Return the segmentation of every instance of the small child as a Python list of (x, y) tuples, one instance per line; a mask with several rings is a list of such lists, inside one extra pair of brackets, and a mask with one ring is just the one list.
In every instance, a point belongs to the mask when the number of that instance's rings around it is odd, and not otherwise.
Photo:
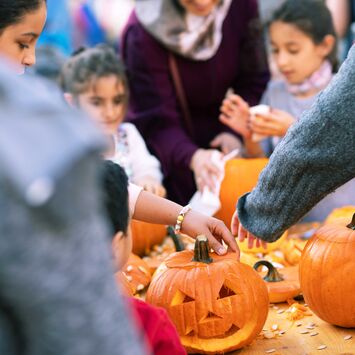
[[(116, 164), (110, 161), (104, 162), (103, 177), (104, 204), (114, 232), (115, 246), (115, 257), (116, 267), (121, 268), (127, 262), (132, 249), (132, 242), (130, 234), (128, 231), (129, 219), (128, 196), (128, 180), (126, 175), (122, 168)], [(155, 355), (163, 355), (170, 354), (174, 355), (187, 354), (182, 346), (176, 329), (170, 320), (165, 310), (148, 304), (133, 297), (128, 299), (133, 315), (139, 328), (143, 331), (148, 344)]]
[[(287, 0), (273, 15), (268, 27), (271, 47), (275, 63), (282, 77), (281, 80), (271, 80), (263, 96), (261, 103), (268, 106), (268, 112), (253, 114), (247, 103), (240, 96), (231, 95), (224, 100), (221, 110), (220, 120), (225, 124), (244, 135), (247, 156), (271, 155), (276, 146), (288, 130), (315, 101), (317, 96), (330, 82), (337, 67), (336, 50), (336, 37), (331, 15), (327, 7), (322, 1), (308, 0)], [(352, 180), (320, 202), (307, 216), (303, 221), (322, 221), (333, 208), (354, 203), (355, 189), (355, 180)], [(240, 131), (241, 122), (249, 127), (247, 133)], [(254, 136), (265, 139), (260, 143), (255, 142)]]
[(62, 69), (61, 78), (61, 83), (65, 98), (69, 104), (74, 105), (84, 110), (97, 121), (109, 138), (110, 147), (104, 158), (114, 161), (125, 169), (130, 181), (159, 196), (165, 196), (165, 190), (162, 184), (162, 175), (159, 162), (154, 156), (150, 154), (142, 137), (132, 123), (123, 123), (126, 112), (128, 101), (128, 84), (123, 65), (113, 50), (108, 46), (102, 44), (96, 47), (77, 51), (67, 62)]

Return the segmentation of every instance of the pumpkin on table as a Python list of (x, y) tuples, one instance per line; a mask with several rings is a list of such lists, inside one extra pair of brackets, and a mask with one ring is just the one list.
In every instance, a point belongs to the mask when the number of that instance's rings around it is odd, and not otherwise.
[(301, 293), (299, 278), (299, 271), (298, 266), (287, 267), (277, 270), (273, 265), (273, 264), (266, 260), (261, 260), (256, 262), (253, 269), (258, 270), (260, 266), (264, 266), (268, 269), (266, 274), (263, 272), (260, 273), (266, 283), (268, 289), (269, 295), (269, 299), (270, 303), (279, 303), (284, 302), (297, 296)]
[(194, 251), (187, 250), (173, 254), (164, 261), (165, 269), (154, 277), (147, 291), (146, 300), (150, 303), (165, 308), (178, 331), (183, 345), (189, 353), (219, 354), (238, 349), (251, 343), (261, 331), (266, 320), (268, 312), (268, 294), (265, 284), (259, 276), (250, 266), (240, 263), (236, 258), (234, 253), (220, 256), (214, 253), (209, 254), (207, 238), (203, 236), (198, 236), (196, 242)]
[[(227, 226), (230, 226), (233, 213), (234, 213), (238, 199), (246, 193), (251, 191), (256, 185), (261, 172), (268, 163), (268, 159), (264, 158), (250, 159), (238, 159), (232, 159), (226, 162), (225, 173), (220, 190), (220, 196), (221, 206), (220, 210), (216, 213), (215, 217), (222, 220)], [(246, 241), (245, 243), (239, 243), (240, 250), (246, 252), (263, 253), (277, 249), (280, 245), (285, 237), (286, 232), (280, 239), (273, 243), (268, 243), (267, 249), (260, 247), (255, 247), (248, 249)]]
[(139, 257), (131, 253), (128, 262), (124, 266), (117, 274), (116, 280), (120, 281), (121, 273), (122, 273), (124, 277), (129, 283), (132, 290), (133, 294), (136, 294), (144, 290), (149, 284), (151, 280), (151, 276), (150, 272), (149, 267), (146, 262)]
[(355, 327), (355, 279), (354, 275), (355, 265), (355, 213), (350, 224), (331, 224), (321, 227), (307, 243), (301, 257), (300, 266), (300, 282), (304, 298), (312, 311), (318, 315), (318, 317), (329, 323), (343, 327)]
[(157, 224), (153, 224), (135, 220), (132, 220), (130, 225), (132, 233), (132, 249), (133, 253), (142, 256), (147, 254), (151, 249), (154, 245), (161, 244), (167, 234), (166, 226)]

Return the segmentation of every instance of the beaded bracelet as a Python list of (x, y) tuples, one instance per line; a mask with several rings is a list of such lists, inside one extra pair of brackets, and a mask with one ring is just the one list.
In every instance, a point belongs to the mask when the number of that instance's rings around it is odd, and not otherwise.
[(176, 224), (174, 230), (175, 234), (180, 234), (180, 232), (185, 216), (191, 209), (190, 205), (185, 205), (187, 206), (183, 207), (181, 211), (180, 211), (176, 221)]

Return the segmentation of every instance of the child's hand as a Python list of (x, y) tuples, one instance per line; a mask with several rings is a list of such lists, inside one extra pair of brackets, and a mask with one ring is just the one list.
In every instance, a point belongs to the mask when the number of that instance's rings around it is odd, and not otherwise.
[(248, 239), (248, 247), (249, 249), (253, 248), (255, 241), (255, 246), (258, 247), (262, 246), (265, 250), (267, 247), (267, 243), (258, 238), (244, 228), (240, 222), (237, 213), (237, 211), (235, 211), (232, 217), (231, 226), (231, 231), (233, 235), (238, 236), (238, 242), (242, 242), (246, 239)]
[(233, 94), (225, 98), (220, 109), (221, 111), (219, 118), (221, 122), (240, 134), (245, 138), (249, 138), (251, 134), (249, 126), (249, 121), (250, 117), (249, 106), (247, 102), (243, 100), (240, 96)]
[(190, 165), (191, 169), (193, 170), (196, 184), (199, 191), (203, 191), (204, 187), (208, 187), (211, 191), (215, 191), (215, 183), (217, 179), (221, 173), (220, 169), (217, 165), (213, 163), (212, 158), (212, 154), (216, 152), (221, 155), (222, 155), (219, 151), (210, 149), (209, 150), (203, 149), (198, 149), (192, 157)]
[(160, 182), (159, 182), (155, 179), (151, 177), (145, 177), (136, 183), (140, 186), (146, 191), (154, 194), (160, 197), (165, 197), (166, 195), (166, 191), (164, 187), (162, 186)]
[(234, 135), (230, 133), (225, 132), (219, 134), (210, 142), (210, 146), (213, 148), (220, 148), (223, 153), (227, 154), (236, 149), (242, 150), (243, 145), (240, 139)]
[(276, 109), (272, 109), (270, 113), (266, 115), (267, 114), (260, 114), (253, 116), (251, 116), (250, 121), (250, 126), (253, 132), (254, 133), (267, 136), (280, 136), (280, 137), (284, 136), (291, 125), (295, 122), (295, 118), (291, 115), (284, 111)]
[(210, 247), (218, 254), (221, 255), (225, 254), (227, 252), (226, 248), (222, 245), (222, 240), (227, 244), (228, 250), (236, 253), (236, 257), (239, 261), (240, 252), (237, 244), (233, 236), (228, 229), (221, 220), (211, 217), (205, 215), (197, 212), (192, 209), (185, 217), (182, 226), (182, 232), (187, 234), (192, 237), (196, 238), (197, 236), (202, 234), (206, 236), (208, 239)]

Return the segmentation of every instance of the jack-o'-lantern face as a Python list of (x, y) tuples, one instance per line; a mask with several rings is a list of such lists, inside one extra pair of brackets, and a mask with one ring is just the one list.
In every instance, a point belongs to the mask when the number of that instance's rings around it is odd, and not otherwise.
[(268, 311), (268, 299), (267, 290), (262, 280), (252, 268), (237, 261), (233, 253), (223, 256), (213, 255), (213, 263), (208, 263), (191, 261), (194, 252), (188, 251), (172, 254), (165, 262), (167, 269), (154, 278), (148, 290), (146, 301), (165, 308), (176, 327), (181, 338), (182, 343), (189, 352), (210, 353), (226, 352), (240, 348), (250, 343), (260, 332), (266, 319)]

